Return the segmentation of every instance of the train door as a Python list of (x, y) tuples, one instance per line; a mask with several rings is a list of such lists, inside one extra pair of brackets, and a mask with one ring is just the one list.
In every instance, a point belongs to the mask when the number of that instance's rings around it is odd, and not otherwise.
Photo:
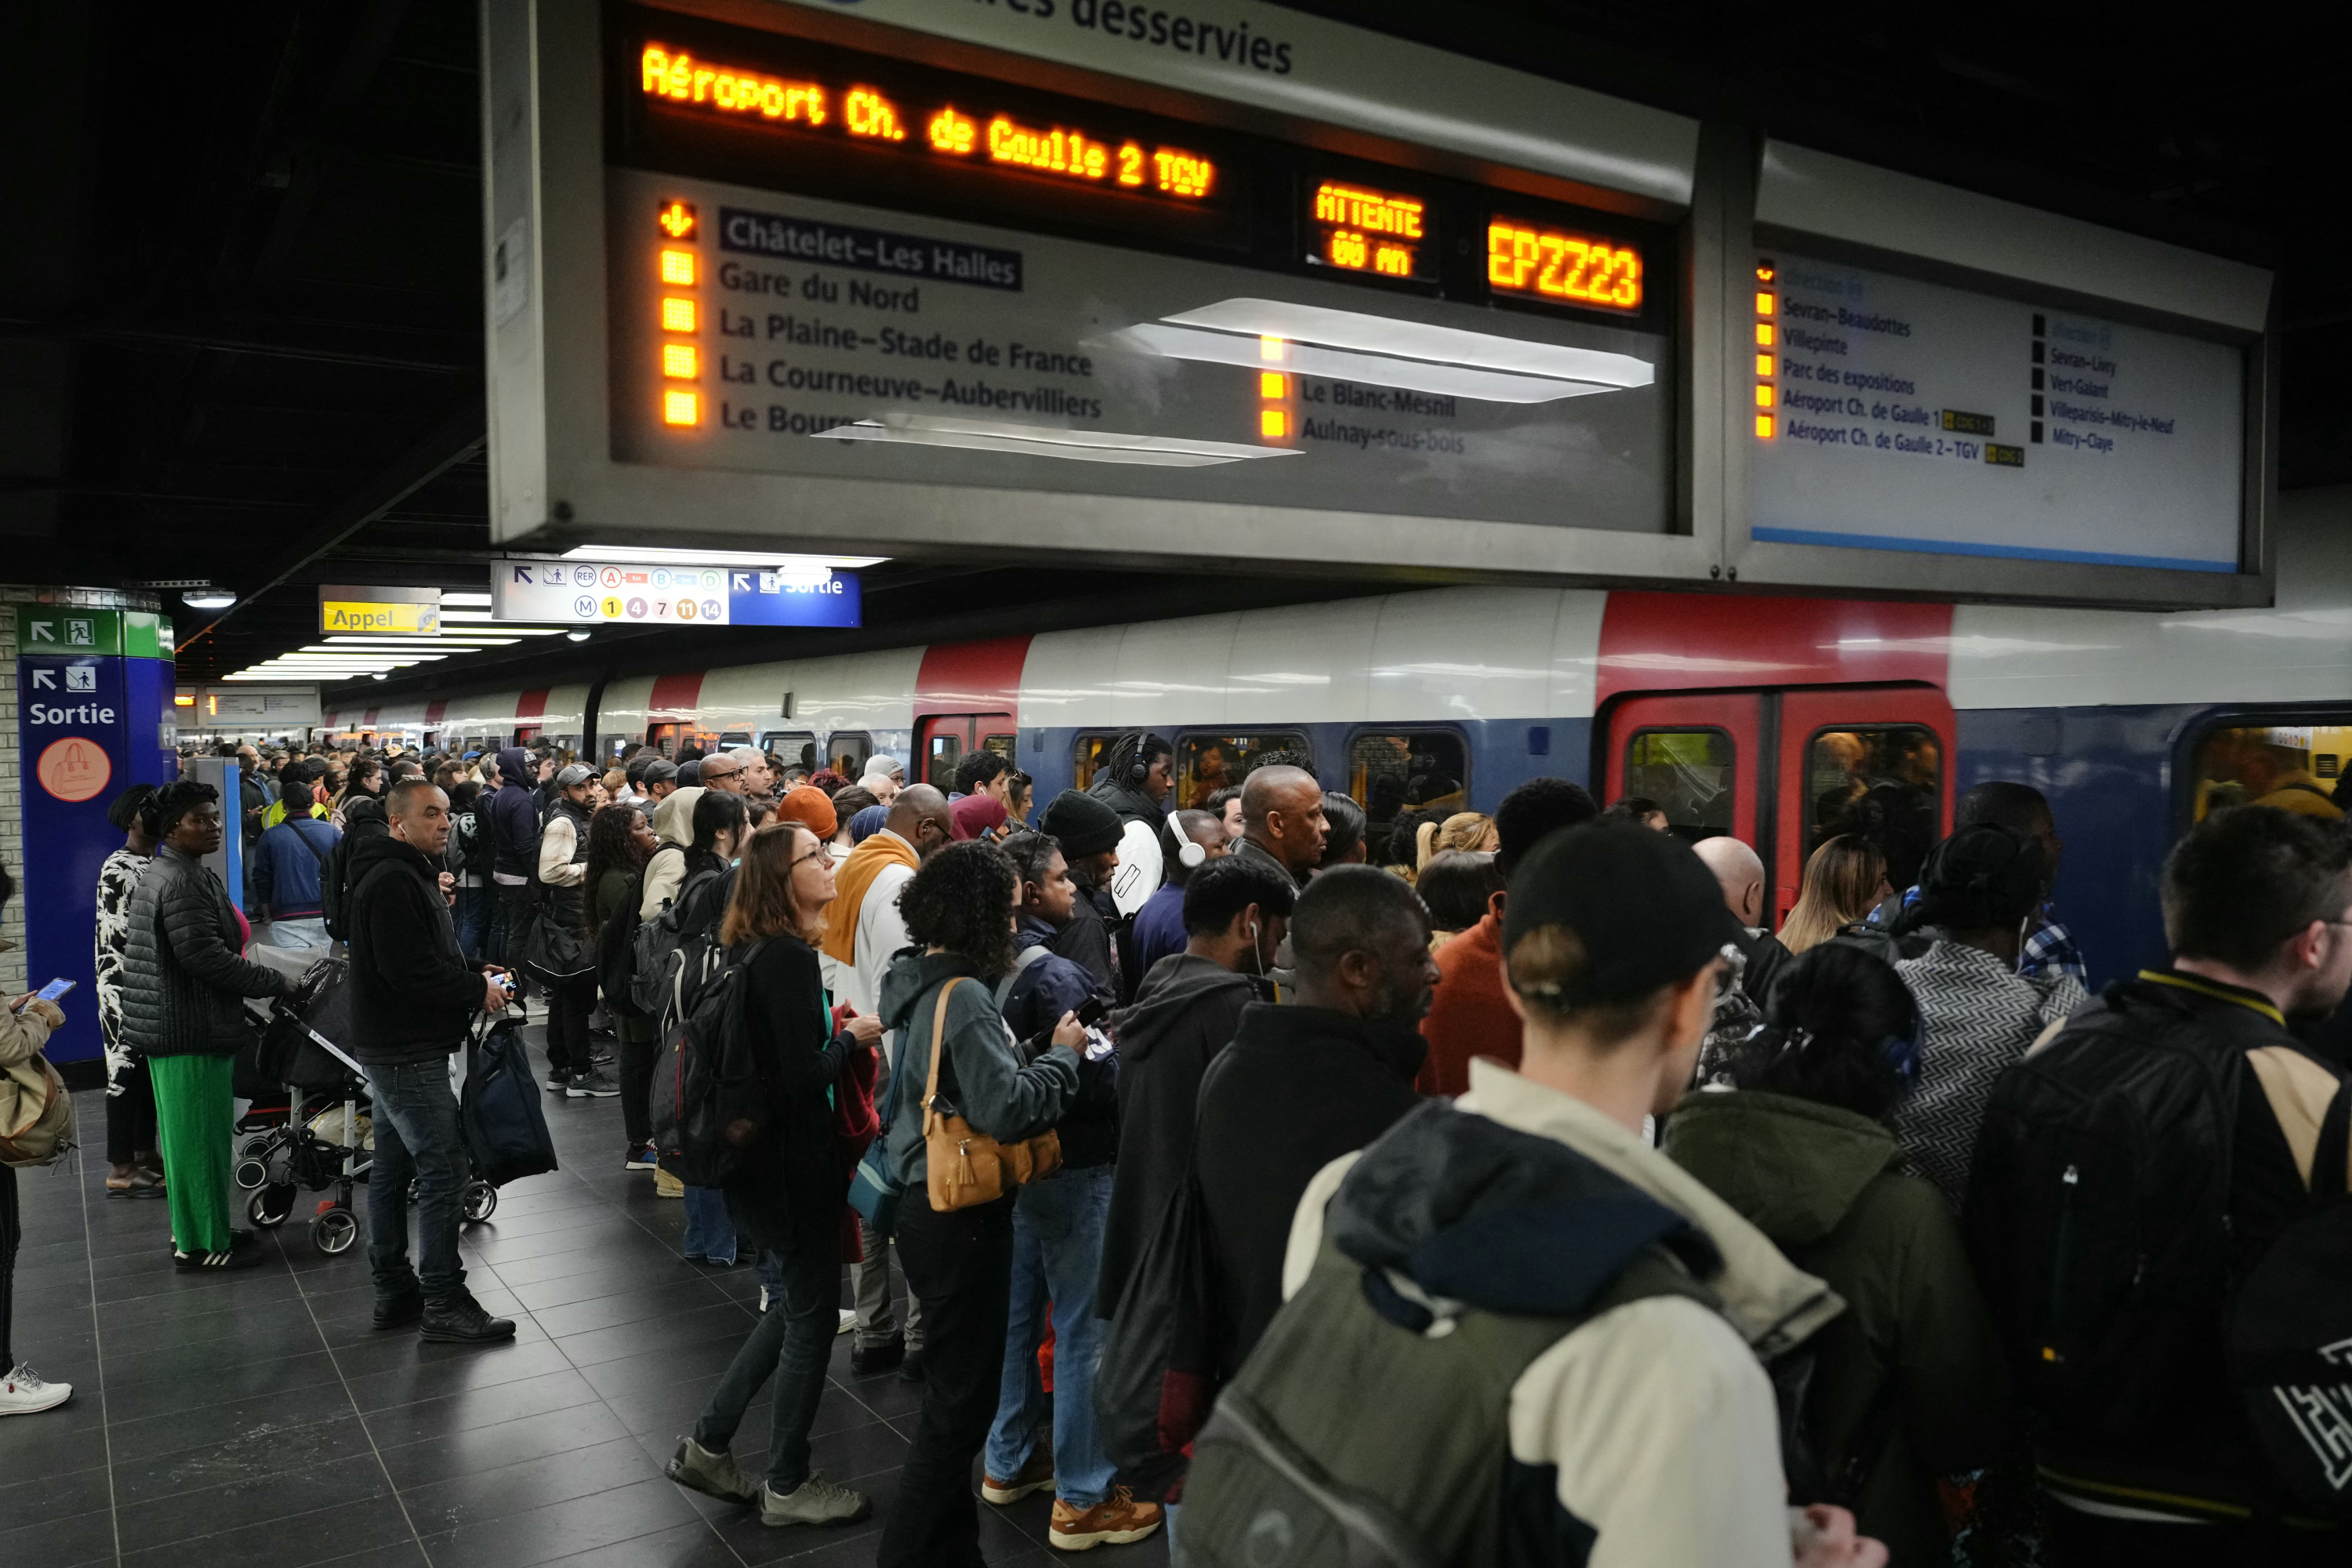
[(956, 769), (965, 753), (976, 748), (994, 751), (1011, 762), (1014, 755), (1015, 727), (1012, 713), (988, 713), (927, 716), (921, 721), (918, 739), (921, 781), (948, 793), (952, 790)]
[(1864, 832), (1885, 850), (1895, 887), (1908, 887), (1928, 848), (1949, 829), (1955, 715), (1941, 691), (1923, 685), (1697, 693), (1634, 694), (1610, 709), (1604, 745), (1604, 803), (1639, 795), (1656, 802), (1675, 833), (1691, 842), (1726, 833), (1755, 847), (1770, 876), (1769, 915), (1776, 929), (1799, 897), (1805, 861), (1821, 842), (1843, 832)]

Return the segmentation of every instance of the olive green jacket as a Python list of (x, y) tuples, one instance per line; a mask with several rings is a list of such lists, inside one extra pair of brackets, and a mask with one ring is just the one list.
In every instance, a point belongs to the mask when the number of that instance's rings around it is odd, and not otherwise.
[(1841, 1461), (1886, 1379), (1896, 1384), (1893, 1427), (1855, 1508), (1863, 1533), (1887, 1542), (1895, 1565), (1948, 1562), (1950, 1549), (1934, 1485), (1937, 1478), (1984, 1468), (2002, 1458), (2011, 1423), (2006, 1380), (1991, 1325), (1950, 1208), (1932, 1184), (1895, 1169), (1901, 1155), (1890, 1129), (1858, 1114), (1809, 1100), (1753, 1091), (1706, 1091), (1688, 1096), (1668, 1121), (1662, 1149), (1770, 1238), (1796, 1267), (1826, 1281), (1849, 1308), (1813, 1339), (1819, 1356), (1811, 1403), (1814, 1428), (1826, 1461)]

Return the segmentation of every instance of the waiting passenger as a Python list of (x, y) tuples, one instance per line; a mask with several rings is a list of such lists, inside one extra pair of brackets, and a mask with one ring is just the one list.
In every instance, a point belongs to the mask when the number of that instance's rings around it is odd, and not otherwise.
[[(1526, 1021), (1522, 1070), (1477, 1061), (1467, 1096), (1422, 1104), (1357, 1157), (1334, 1158), (1306, 1186), (1286, 1246), (1282, 1307), (1195, 1442), (1186, 1487), (1182, 1540), (1218, 1561), (1247, 1561), (1266, 1513), (1403, 1561), (1757, 1565), (1799, 1563), (1885, 1563), (1884, 1547), (1861, 1547), (1843, 1510), (1789, 1510), (1773, 1385), (1758, 1359), (1800, 1345), (1839, 1312), (1838, 1300), (1702, 1184), (1643, 1142), (1644, 1118), (1671, 1110), (1689, 1079), (1736, 928), (1706, 868), (1676, 838), (1627, 826), (1592, 826), (1547, 838), (1514, 872), (1505, 914), (1511, 996)], [(1263, 1456), (1296, 1450), (1342, 1495), (1376, 1500), (1384, 1539), (1357, 1532)], [(1301, 898), (1296, 941), (1307, 952), (1307, 915), (1325, 881)]]
[(254, 1232), (233, 1228), (229, 1208), (233, 1106), (233, 1059), (253, 1028), (243, 999), (285, 995), (292, 983), (281, 972), (244, 960), (240, 919), (219, 879), (203, 861), (221, 848), (226, 830), (216, 788), (185, 778), (161, 788), (155, 803), (162, 846), (131, 897), (121, 992), (123, 1039), (146, 1058), (154, 1088), (176, 1269), (192, 1273), (251, 1268), (265, 1258)]
[(1769, 881), (1765, 867), (1753, 847), (1727, 835), (1701, 840), (1696, 847), (1699, 858), (1717, 878), (1727, 907), (1743, 929), (1737, 943), (1746, 960), (1740, 984), (1759, 1009), (1767, 1000), (1771, 984), (1790, 953), (1769, 929)]
[[(1186, 809), (1171, 814), (1164, 828), (1166, 880), (1145, 902), (1129, 927), (1129, 949), (1139, 986), (1160, 960), (1185, 948), (1186, 937), (1182, 913), (1184, 894), (1191, 878), (1210, 861), (1224, 858), (1231, 849), (1221, 819), (1208, 811)], [(1196, 847), (1199, 853), (1187, 861), (1187, 847)]]
[(1226, 829), (1227, 842), (1237, 844), (1244, 836), (1243, 793), (1240, 785), (1229, 785), (1211, 791), (1201, 802), (1200, 808), (1218, 817)]
[(1326, 791), (1323, 797), (1324, 813), (1328, 826), (1324, 848), (1316, 868), (1318, 873), (1340, 865), (1363, 864), (1367, 859), (1366, 830), (1367, 821), (1363, 807), (1344, 793)]
[[(1008, 1324), (996, 1414), (985, 1451), (981, 1496), (1001, 1507), (1048, 1488), (1056, 1493), (1050, 1527), (1054, 1544), (1068, 1548), (1094, 1545), (1134, 1523), (1111, 1501), (1115, 1475), (1098, 1436), (1092, 1391), (1101, 1337), (1095, 1300), (1119, 1142), (1120, 1058), (1115, 1053), (1080, 1060), (1076, 1090), (1053, 1125), (1063, 1152), (1060, 1168), (1023, 1186), (1015, 1202)], [(1026, 1050), (1041, 1048), (1057, 1024), (1095, 994), (1092, 976), (1050, 950), (1054, 934), (1072, 918), (1079, 898), (1059, 846), (1047, 835), (1025, 832), (1002, 846), (1021, 879), (1013, 969), (996, 983), (996, 1002), (1013, 1038)], [(1051, 1304), (1056, 1383), (1050, 1405), (1050, 1443), (1045, 1442), (1049, 1408), (1038, 1361)]]
[(2082, 984), (2067, 974), (2043, 979), (2021, 975), (2016, 969), (2024, 922), (2043, 898), (2042, 857), (2032, 843), (2008, 829), (1987, 824), (1961, 829), (1934, 849), (1921, 873), (1920, 899), (1898, 924), (1898, 931), (1933, 927), (1935, 939), (1924, 955), (1897, 961), (1895, 967), (1917, 1001), (1923, 1023), (1923, 1062), (1919, 1084), (1898, 1112), (1897, 1135), (1915, 1168), (1937, 1185), (1956, 1212), (1966, 1198), (1972, 1154), (1993, 1083), (2048, 1028), (2087, 1000)]
[(1433, 941), (1439, 948), (1485, 918), (1495, 894), (1503, 891), (1507, 884), (1492, 854), (1455, 850), (1435, 855), (1415, 880), (1414, 887), (1430, 911), (1433, 926)]
[(1799, 898), (1780, 931), (1780, 943), (1793, 955), (1830, 939), (1844, 927), (1865, 920), (1893, 895), (1886, 879), (1885, 856), (1874, 844), (1857, 835), (1839, 835), (1822, 843), (1807, 860)]
[(1328, 828), (1322, 804), (1322, 790), (1312, 773), (1301, 768), (1280, 764), (1258, 767), (1250, 773), (1241, 793), (1243, 833), (1232, 850), (1236, 856), (1259, 860), (1278, 871), (1297, 889), (1320, 861)]
[(2041, 792), (2022, 783), (1990, 781), (1976, 785), (1962, 796), (1956, 808), (1956, 826), (1962, 827), (1988, 823), (2003, 827), (2032, 842), (2041, 855), (2044, 898), (2030, 917), (2018, 960), (2018, 972), (2030, 977), (2052, 978), (2063, 973), (2085, 982), (2085, 963), (2068, 929), (2059, 921), (2051, 900), (2064, 846), (2058, 834), (2052, 808)]
[(1664, 807), (1655, 800), (1643, 795), (1628, 795), (1615, 802), (1601, 814), (1606, 818), (1626, 820), (1635, 825), (1661, 832), (1670, 831), (1669, 818)]
[[(1468, 1089), (1469, 1063), (1476, 1056), (1516, 1067), (1520, 1054), (1520, 1018), (1505, 995), (1501, 970), (1501, 937), (1506, 895), (1491, 895), (1483, 917), (1435, 953), (1440, 976), (1422, 1032), (1428, 1043), (1428, 1056), (1415, 1082), (1423, 1094), (1457, 1095)], [(1495, 816), (1498, 844), (1494, 861), (1507, 879), (1538, 844), (1553, 833), (1591, 820), (1598, 811), (1584, 787), (1563, 778), (1538, 778), (1518, 784), (1504, 797)]]
[[(910, 1291), (920, 1302), (927, 1330), (924, 1402), (882, 1534), (877, 1561), (887, 1568), (979, 1563), (979, 1524), (970, 1476), (997, 1412), (1008, 1324), (1015, 1193), (985, 1204), (941, 1213), (929, 1203), (925, 1107), (936, 1033), (945, 1053), (936, 1081), (975, 1131), (997, 1139), (1018, 1139), (1058, 1118), (1076, 1090), (1085, 1033), (1073, 1017), (1061, 1020), (1043, 1054), (1024, 1063), (990, 994), (1012, 963), (1011, 924), (1016, 877), (1005, 856), (991, 845), (951, 844), (929, 858), (899, 895), (908, 933), (920, 950), (901, 955), (885, 980), (882, 1018), (900, 1041), (891, 1087), (886, 1156), (904, 1189), (896, 1237)], [(943, 797), (926, 792), (944, 816)]]
[[(1121, 1062), (1119, 1101), (1120, 1150), (1106, 1233), (1101, 1278), (1095, 1298), (1097, 1312), (1115, 1317), (1128, 1282), (1190, 1163), (1201, 1081), (1208, 1067), (1234, 1037), (1244, 1011), (1252, 1001), (1275, 1001), (1268, 979), (1296, 901), (1287, 884), (1268, 867), (1222, 857), (1192, 870), (1183, 892), (1184, 948), (1153, 965), (1132, 1005), (1112, 1020)], [(1221, 831), (1208, 813), (1185, 813), (1207, 823), (1210, 831)]]
[[(758, 1248), (781, 1284), (667, 1468), (673, 1479), (726, 1500), (758, 1504), (762, 1525), (835, 1524), (863, 1519), (871, 1510), (866, 1497), (813, 1470), (809, 1437), (827, 1377), (840, 1287), (841, 1226), (848, 1183), (835, 1144), (832, 1101), (845, 1067), (875, 1047), (881, 1035), (877, 1019), (852, 1012), (832, 1028), (814, 942), (835, 892), (835, 868), (821, 839), (799, 820), (786, 820), (751, 836), (719, 933), (742, 971), (745, 1029), (769, 1113), (763, 1135), (723, 1188), (737, 1232)], [(763, 1481), (754, 1488), (739, 1471), (730, 1447), (745, 1414), (772, 1375), (775, 1383)]]
[[(422, 779), (404, 779), (393, 788), (386, 831), (351, 837), (351, 1053), (367, 1071), (368, 1097), (375, 1110), (375, 1157), (368, 1187), (368, 1268), (375, 1281), (374, 1327), (390, 1330), (416, 1322), (425, 1340), (457, 1344), (499, 1344), (514, 1338), (514, 1320), (491, 1317), (467, 1289), (457, 1238), (467, 1177), (466, 1142), (449, 1085), (449, 1064), (478, 1014), (499, 1012), (508, 1005), (502, 972), (487, 969), (460, 952), (440, 866), (449, 845), (449, 798)], [(412, 1181), (415, 1186), (416, 1262), (409, 1264), (408, 1215)]]
[(1041, 831), (1056, 839), (1066, 859), (1070, 879), (1078, 890), (1072, 917), (1055, 932), (1053, 951), (1078, 964), (1096, 979), (1097, 994), (1108, 1005), (1117, 1005), (1124, 984), (1112, 932), (1119, 915), (1108, 886), (1118, 864), (1123, 825), (1111, 808), (1089, 795), (1071, 790), (1061, 793), (1046, 808), (1041, 819)]
[(1428, 916), (1417, 896), (1396, 878), (1367, 867), (1342, 867), (1315, 878), (1298, 896), (1287, 932), (1296, 962), (1296, 1005), (1253, 1005), (1243, 1013), (1234, 1039), (1213, 1061), (1201, 1089), (1197, 1150), (1201, 1190), (1215, 1254), (1223, 1370), (1228, 1378), (1248, 1354), (1279, 1305), (1282, 1257), (1293, 1211), (1313, 1173), (1339, 1154), (1362, 1148), (1415, 1104), (1413, 1079), (1427, 1047), (1415, 1028), (1426, 1012), (1439, 971), (1428, 950)]
[(1949, 1563), (1953, 1552), (1938, 1484), (1952, 1477), (1951, 1496), (1969, 1497), (1976, 1472), (2005, 1468), (2011, 1427), (2000, 1350), (1952, 1212), (1933, 1185), (1902, 1171), (1893, 1117), (1918, 1075), (1918, 1013), (1893, 967), (1858, 946), (1832, 942), (1789, 962), (1765, 1011), (1763, 1030), (1731, 1050), (1723, 1071), (1734, 1091), (1686, 1095), (1665, 1125), (1662, 1150), (1765, 1233), (1794, 1266), (1822, 1279), (1848, 1308), (1815, 1337), (1817, 1365), (1805, 1406), (1810, 1441), (1833, 1490), (1855, 1510), (1863, 1533), (1885, 1542), (1895, 1563)]
[(1002, 805), (1004, 776), (1011, 772), (1010, 763), (1002, 753), (988, 748), (982, 748), (965, 753), (957, 763), (953, 775), (953, 786), (949, 795), (950, 804), (973, 795), (985, 795), (994, 797)]
[[(2297, 1044), (2288, 1025), (2331, 1013), (2352, 987), (2352, 837), (2306, 815), (2249, 806), (2217, 813), (2190, 829), (2166, 858), (2159, 889), (2171, 963), (2108, 988), (2002, 1080), (1993, 1095), (1966, 1218), (1971, 1249), (2021, 1398), (2032, 1413), (2054, 1561), (2168, 1568), (2193, 1563), (2340, 1564), (2352, 1558), (2343, 1529), (2278, 1524), (2311, 1513), (2309, 1492), (2340, 1497), (2340, 1373), (2313, 1352), (2348, 1288), (2338, 1232), (2296, 1226), (2346, 1174), (2321, 1164), (2346, 1159), (2340, 1131), (2347, 1076)], [(2229, 1344), (2252, 1333), (2296, 1347), (2292, 1360), (2242, 1370)]]

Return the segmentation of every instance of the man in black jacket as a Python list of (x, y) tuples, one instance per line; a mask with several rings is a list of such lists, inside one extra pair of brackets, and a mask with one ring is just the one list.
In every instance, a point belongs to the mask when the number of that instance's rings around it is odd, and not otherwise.
[[(514, 1323), (490, 1318), (466, 1289), (457, 1247), (466, 1155), (449, 1079), (449, 1057), (463, 1042), (475, 1010), (497, 1012), (507, 1005), (503, 971), (469, 964), (460, 951), (449, 910), (454, 879), (442, 867), (450, 827), (446, 795), (423, 778), (405, 778), (392, 786), (388, 833), (352, 840), (350, 942), (353, 1054), (366, 1069), (373, 1101), (375, 1153), (369, 1188), (370, 1258), (375, 1283), (374, 1325), (389, 1329), (422, 1320), (422, 1337), (429, 1342), (488, 1342), (512, 1339)], [(406, 1192), (413, 1175), (418, 1189), (420, 1268), (412, 1270), (408, 1256)]]
[(1286, 932), (1296, 897), (1273, 868), (1221, 858), (1193, 871), (1185, 886), (1182, 910), (1188, 945), (1156, 964), (1139, 990), (1134, 1005), (1112, 1019), (1122, 1067), (1119, 1099), (1120, 1154), (1113, 1188), (1095, 1307), (1105, 1317), (1116, 1317), (1126, 1285), (1190, 1163), (1200, 1084), (1210, 1064), (1232, 1040), (1250, 1002), (1273, 1000), (1266, 975)]
[(1201, 1089), (1197, 1148), (1199, 1175), (1217, 1268), (1223, 1372), (1236, 1371), (1280, 1306), (1282, 1264), (1296, 1207), (1312, 1177), (1332, 1159), (1370, 1143), (1418, 1102), (1412, 1082), (1426, 1048), (1418, 1028), (1439, 973), (1430, 950), (1429, 917), (1418, 896), (1400, 879), (1374, 868), (1344, 866), (1318, 874), (1297, 899), (1288, 932), (1296, 964), (1297, 1005), (1251, 1004), (1234, 1040), (1211, 1066)]
[(1066, 790), (1048, 805), (1040, 821), (1040, 830), (1058, 842), (1077, 893), (1070, 917), (1058, 926), (1049, 944), (1054, 952), (1084, 968), (1097, 983), (1097, 993), (1108, 1004), (1118, 1001), (1124, 988), (1112, 928), (1119, 919), (1118, 908), (1108, 889), (1110, 878), (1118, 866), (1122, 823), (1113, 811), (1091, 795)]

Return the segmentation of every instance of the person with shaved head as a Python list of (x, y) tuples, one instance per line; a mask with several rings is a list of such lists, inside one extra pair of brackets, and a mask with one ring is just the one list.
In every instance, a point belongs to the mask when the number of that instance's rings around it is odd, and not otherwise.
[(1231, 852), (1274, 867), (1296, 890), (1320, 863), (1328, 830), (1321, 785), (1311, 772), (1293, 765), (1274, 765), (1256, 768), (1245, 778), (1242, 794), (1243, 837)]
[(1770, 886), (1768, 873), (1758, 853), (1743, 841), (1726, 836), (1701, 840), (1695, 847), (1702, 862), (1716, 875), (1727, 906), (1743, 929), (1744, 940), (1738, 943), (1746, 960), (1741, 986), (1761, 1009), (1771, 984), (1790, 954), (1770, 929)]

